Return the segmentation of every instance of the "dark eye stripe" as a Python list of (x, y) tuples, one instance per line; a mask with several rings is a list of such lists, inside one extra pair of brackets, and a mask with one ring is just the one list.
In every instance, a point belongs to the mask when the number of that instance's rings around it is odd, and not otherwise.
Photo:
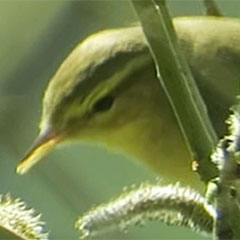
[(110, 95), (106, 95), (108, 96), (105, 96), (101, 98), (96, 102), (95, 103), (92, 108), (93, 112), (101, 112), (109, 110), (112, 106), (114, 102), (114, 97)]

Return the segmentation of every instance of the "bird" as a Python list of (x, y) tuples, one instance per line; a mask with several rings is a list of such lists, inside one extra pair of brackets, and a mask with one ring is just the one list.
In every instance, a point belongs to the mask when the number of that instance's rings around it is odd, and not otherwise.
[[(155, 67), (140, 24), (121, 28), (102, 30), (87, 37), (79, 43), (65, 59), (49, 82), (44, 94), (42, 114), (39, 126), (39, 133), (31, 148), (19, 163), (16, 170), (18, 174), (24, 174), (57, 145), (67, 142), (80, 141), (100, 143), (112, 151), (120, 152), (133, 157), (150, 167), (166, 182), (179, 182), (185, 185), (198, 186), (202, 184), (198, 176), (191, 168), (191, 156), (186, 146), (181, 132), (165, 93), (157, 77)], [(188, 63), (207, 108), (210, 118), (219, 137), (223, 135), (226, 131), (224, 122), (229, 113), (229, 108), (234, 102), (234, 98), (237, 92), (238, 81), (240, 74), (240, 43), (240, 21), (234, 18), (202, 16), (195, 16), (191, 17), (178, 17), (173, 19), (173, 23), (178, 39), (180, 47)]]

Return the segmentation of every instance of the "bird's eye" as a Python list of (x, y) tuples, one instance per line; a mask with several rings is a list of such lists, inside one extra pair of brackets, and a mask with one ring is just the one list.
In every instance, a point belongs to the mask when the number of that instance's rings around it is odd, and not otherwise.
[(106, 95), (108, 96), (105, 96), (99, 99), (93, 106), (93, 111), (96, 112), (101, 112), (109, 110), (112, 106), (114, 101), (114, 97), (110, 95)]

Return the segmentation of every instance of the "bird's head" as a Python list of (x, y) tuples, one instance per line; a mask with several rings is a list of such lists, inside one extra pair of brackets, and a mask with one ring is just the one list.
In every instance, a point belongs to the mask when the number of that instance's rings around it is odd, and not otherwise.
[[(43, 110), (40, 125), (40, 132), (33, 146), (17, 167), (17, 172), (22, 175), (34, 164), (39, 160), (57, 144), (67, 140), (78, 139), (96, 139), (101, 140), (108, 135), (115, 129), (137, 117), (139, 113), (137, 106), (142, 104), (142, 99), (151, 97), (151, 92), (148, 87), (144, 87), (142, 83), (146, 83), (146, 75), (143, 79), (143, 75), (147, 67), (153, 69), (152, 61), (149, 53), (140, 27), (131, 27), (122, 29), (102, 31), (89, 37), (78, 45), (62, 64), (49, 83), (44, 96), (43, 103)], [(153, 78), (149, 74), (148, 78)]]

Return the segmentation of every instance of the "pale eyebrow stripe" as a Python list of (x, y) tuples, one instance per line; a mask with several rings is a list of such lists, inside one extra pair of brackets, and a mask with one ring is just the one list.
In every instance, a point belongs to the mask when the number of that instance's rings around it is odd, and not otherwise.
[[(146, 64), (151, 58), (151, 56), (147, 48), (143, 48), (141, 51), (125, 52), (123, 51), (119, 52), (113, 56), (95, 67), (95, 69), (83, 80), (78, 82), (74, 88), (73, 86), (73, 91), (63, 101), (71, 101), (74, 96), (78, 95), (82, 95), (79, 102), (83, 102), (89, 96), (89, 92), (91, 92), (94, 87), (102, 86), (102, 84), (106, 84), (106, 82), (113, 82), (109, 86), (113, 87), (113, 86), (118, 84), (119, 81), (116, 80), (116, 74), (120, 73), (119, 69), (121, 68), (122, 76), (117, 78), (122, 80), (128, 77), (129, 73), (133, 73), (139, 69), (142, 65)], [(101, 83), (98, 82), (101, 81)]]

